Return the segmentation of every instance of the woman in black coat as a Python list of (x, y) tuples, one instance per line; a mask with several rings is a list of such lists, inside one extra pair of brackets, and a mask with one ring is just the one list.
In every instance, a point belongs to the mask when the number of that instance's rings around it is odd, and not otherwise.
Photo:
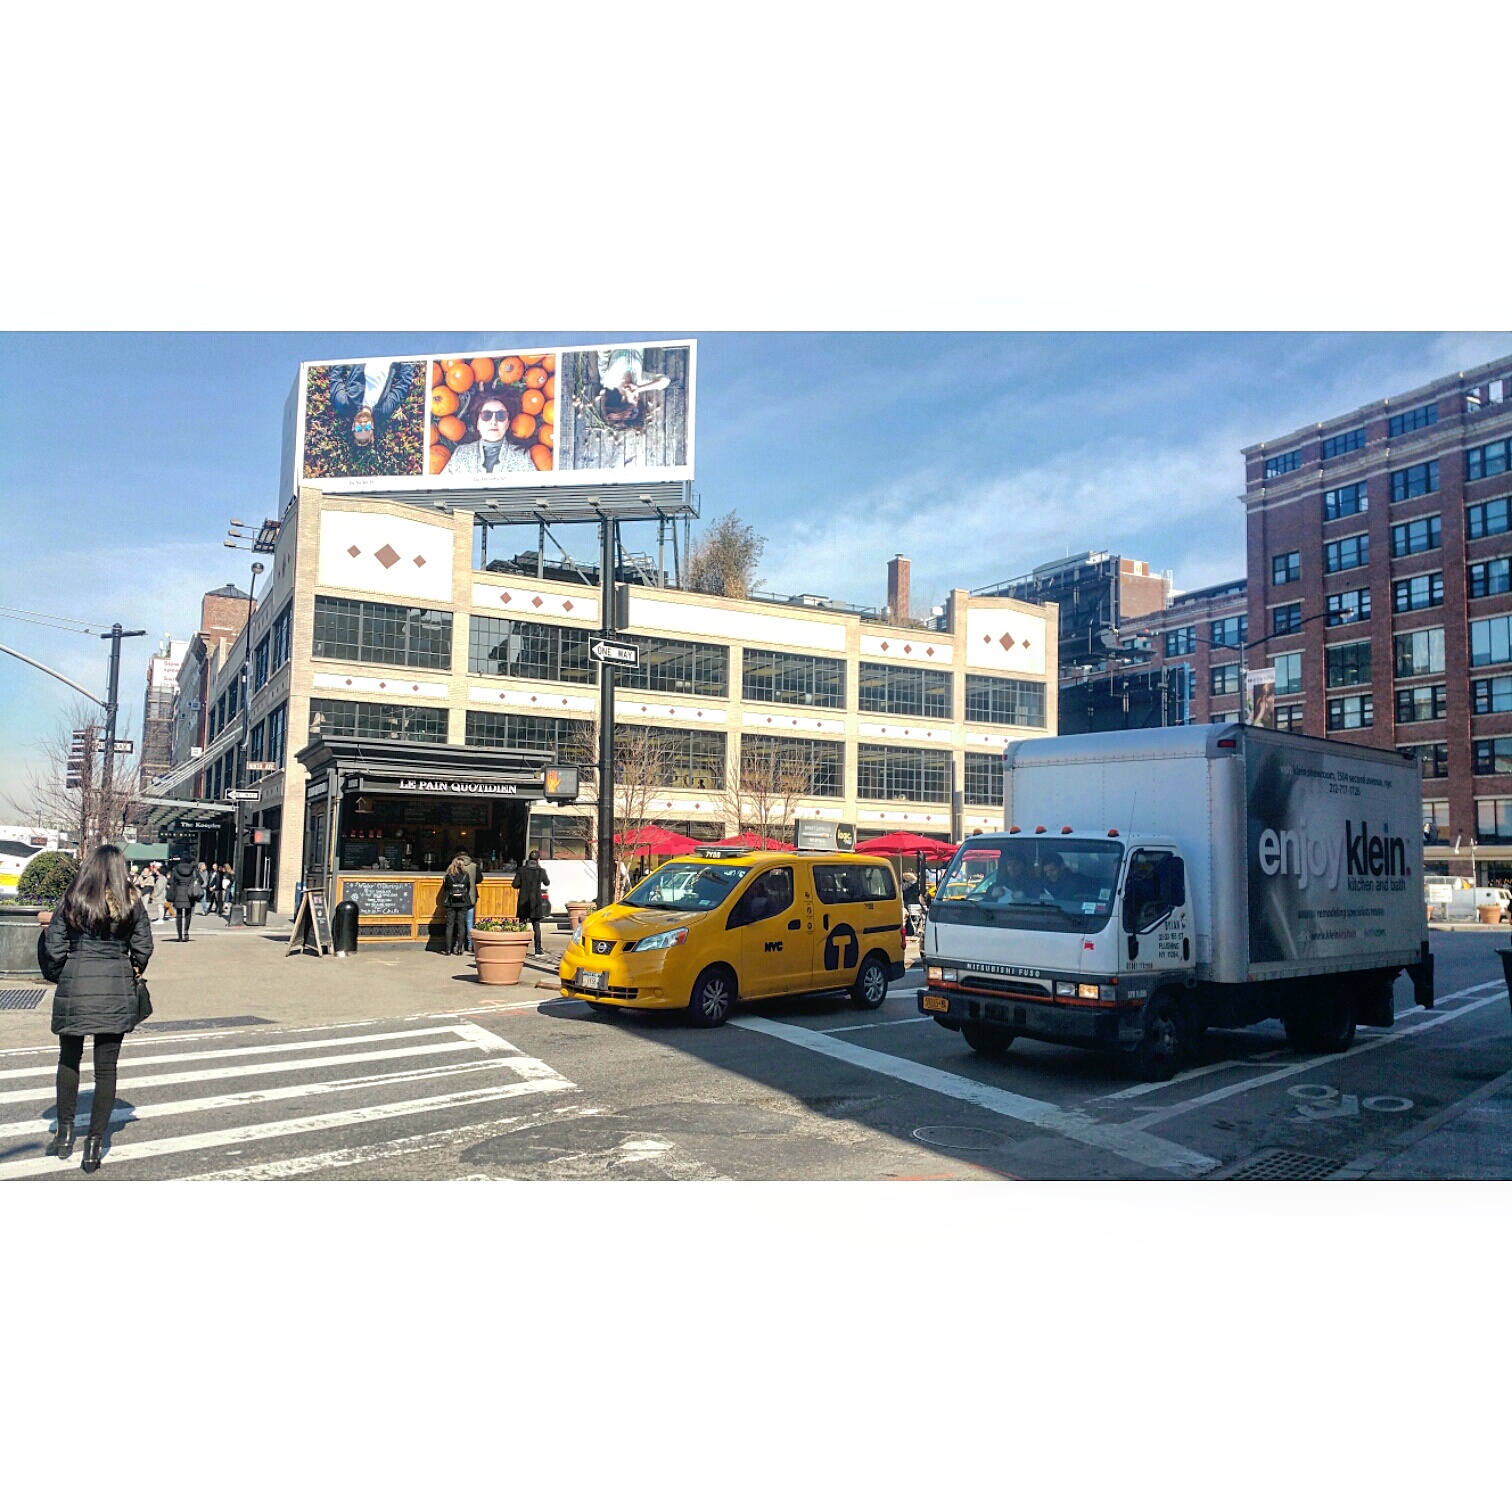
[(178, 942), (187, 941), (193, 914), (193, 905), (202, 894), (202, 887), (196, 863), (186, 858), (181, 858), (173, 864), (168, 876), (168, 900), (174, 908)]
[(517, 892), (516, 919), (529, 921), (533, 928), (535, 955), (542, 955), (541, 920), (544, 913), (542, 895), (546, 882), (546, 875), (539, 863), (539, 850), (531, 850), (525, 863), (518, 868), (514, 881)]
[(46, 1152), (67, 1160), (72, 1151), (84, 1036), (93, 1035), (94, 1091), (81, 1169), (90, 1174), (101, 1164), (103, 1140), (114, 1104), (118, 1059), (122, 1040), (138, 1023), (136, 974), (145, 969), (154, 947), (148, 914), (131, 886), (121, 850), (104, 844), (90, 856), (67, 889), (47, 929), (44, 946), (47, 975), (58, 983), (53, 1002), (51, 1030), (61, 1038), (57, 1079), (57, 1133)]

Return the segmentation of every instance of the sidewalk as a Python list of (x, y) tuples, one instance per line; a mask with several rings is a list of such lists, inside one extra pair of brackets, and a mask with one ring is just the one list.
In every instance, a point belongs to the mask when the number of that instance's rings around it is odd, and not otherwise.
[[(550, 922), (542, 928), (547, 957), (528, 960), (517, 987), (482, 987), (471, 956), (453, 957), (413, 944), (378, 946), (364, 944), (350, 957), (288, 955), (288, 923), (270, 915), (267, 928), (228, 928), (217, 917), (195, 918), (188, 942), (178, 943), (173, 922), (154, 926), (154, 951), (147, 974), (154, 1004), (154, 1016), (140, 1033), (151, 1033), (174, 1022), (191, 1021), (197, 1028), (216, 1028), (210, 1020), (255, 1019), (287, 1027), (405, 1017), (424, 1012), (459, 1013), (506, 1006), (527, 1007), (558, 996), (557, 963), (571, 936)], [(47, 988), (36, 1009), (0, 1012), (0, 1050), (56, 1043), (50, 1029), (52, 985)]]

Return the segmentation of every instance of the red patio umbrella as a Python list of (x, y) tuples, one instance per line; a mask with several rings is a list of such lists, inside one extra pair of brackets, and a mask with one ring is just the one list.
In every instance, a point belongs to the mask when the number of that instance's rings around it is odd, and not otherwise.
[(639, 829), (615, 835), (614, 844), (638, 854), (657, 855), (680, 855), (690, 853), (698, 843), (689, 837), (656, 825), (645, 825)]
[(949, 860), (958, 848), (955, 843), (908, 832), (894, 832), (857, 843), (855, 847), (856, 853), (887, 856), (922, 856), (927, 863), (936, 864)]
[(733, 851), (788, 850), (792, 848), (783, 841), (772, 839), (764, 839), (750, 831), (738, 835), (728, 837), (715, 841), (705, 842), (705, 844), (729, 848)]

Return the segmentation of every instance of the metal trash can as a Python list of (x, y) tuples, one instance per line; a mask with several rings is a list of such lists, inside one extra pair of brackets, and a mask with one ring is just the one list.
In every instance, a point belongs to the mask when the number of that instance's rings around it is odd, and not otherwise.
[(339, 957), (357, 952), (359, 908), (354, 900), (344, 900), (336, 905), (331, 915), (331, 932), (333, 952)]
[(268, 889), (248, 888), (244, 895), (246, 924), (250, 927), (260, 927), (266, 924), (269, 903), (271, 894)]

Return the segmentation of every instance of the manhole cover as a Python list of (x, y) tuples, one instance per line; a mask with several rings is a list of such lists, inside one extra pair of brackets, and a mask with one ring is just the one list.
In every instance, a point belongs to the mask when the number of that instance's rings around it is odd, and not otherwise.
[(1000, 1148), (1004, 1142), (1004, 1136), (985, 1130), (961, 1126), (926, 1126), (913, 1130), (913, 1137), (929, 1145), (941, 1148), (969, 1151), (987, 1151)]
[(262, 1017), (247, 1015), (183, 1020), (149, 1020), (137, 1027), (145, 1030), (154, 1031), (177, 1030), (193, 1030), (242, 1027), (270, 1024), (276, 1022)]
[(1329, 1157), (1274, 1149), (1259, 1152), (1211, 1179), (1230, 1180), (1323, 1180), (1342, 1169), (1345, 1161)]
[(40, 988), (16, 989), (0, 991), (0, 1011), (9, 1010), (25, 1011), (37, 1007), (45, 993), (46, 989)]

